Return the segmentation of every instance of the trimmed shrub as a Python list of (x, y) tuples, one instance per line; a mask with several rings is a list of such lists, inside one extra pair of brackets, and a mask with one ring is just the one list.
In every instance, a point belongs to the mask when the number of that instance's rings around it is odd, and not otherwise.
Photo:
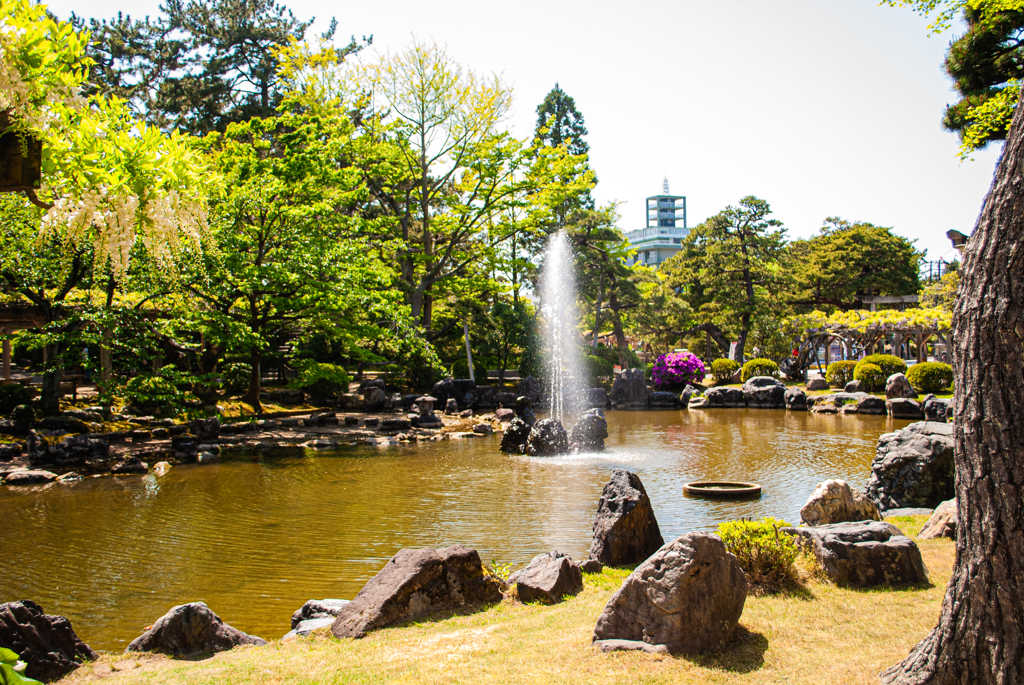
[[(865, 357), (857, 362), (858, 366), (865, 364), (873, 364), (879, 367), (885, 375), (886, 380), (890, 376), (896, 373), (907, 373), (907, 366), (905, 362), (897, 356), (884, 354), (878, 354)], [(858, 379), (855, 371), (854, 379)]]
[(745, 363), (742, 368), (741, 375), (741, 382), (745, 382), (751, 378), (762, 376), (769, 376), (774, 378), (778, 378), (780, 374), (779, 367), (774, 361), (763, 358), (755, 358)]
[(185, 393), (181, 392), (172, 380), (161, 375), (140, 375), (129, 379), (124, 388), (123, 394), (128, 403), (149, 412), (161, 413), (164, 408), (174, 411), (184, 406)]
[(877, 390), (884, 387), (889, 375), (878, 365), (871, 363), (861, 363), (857, 364), (854, 374), (855, 380), (859, 380), (866, 386), (868, 390)]
[(689, 352), (676, 352), (660, 355), (652, 365), (651, 378), (655, 386), (661, 389), (680, 389), (689, 383), (703, 383), (706, 371), (703, 362), (695, 355)]
[(830, 384), (841, 388), (854, 379), (854, 370), (858, 361), (850, 360), (843, 361), (836, 361), (829, 364), (826, 370), (826, 381)]
[(16, 407), (23, 404), (29, 404), (32, 400), (34, 396), (34, 392), (30, 388), (15, 384), (0, 386), (0, 414), (8, 414)]
[(938, 393), (952, 386), (953, 379), (953, 371), (951, 365), (940, 362), (925, 362), (911, 366), (906, 373), (906, 377), (915, 388), (924, 393)]
[(587, 371), (588, 376), (592, 383), (598, 382), (598, 379), (610, 377), (614, 375), (614, 366), (612, 362), (600, 356), (592, 355), (584, 355), (583, 362)]
[(245, 392), (249, 388), (251, 376), (251, 365), (243, 363), (228, 363), (222, 365), (219, 373), (223, 389), (230, 394), (240, 394)]
[(320, 401), (332, 395), (348, 392), (350, 377), (346, 370), (338, 365), (307, 360), (296, 360), (294, 365), (298, 374), (297, 380), (291, 384), (295, 387), (308, 392), (314, 400)]
[(770, 587), (777, 587), (791, 578), (793, 573), (793, 564), (801, 552), (794, 536), (779, 532), (780, 528), (790, 526), (785, 521), (767, 517), (759, 521), (749, 520), (732, 521), (720, 524), (717, 533), (722, 539), (728, 551), (736, 556), (750, 584)]
[(720, 382), (728, 381), (740, 367), (739, 363), (730, 359), (720, 358), (713, 361), (711, 365), (711, 371), (716, 380)]

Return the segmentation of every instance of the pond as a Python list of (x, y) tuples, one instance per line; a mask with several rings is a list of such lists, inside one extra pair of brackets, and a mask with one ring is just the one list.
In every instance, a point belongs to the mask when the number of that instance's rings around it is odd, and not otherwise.
[[(910, 423), (877, 416), (823, 415), (779, 410), (725, 409), (700, 411), (608, 412), (610, 438), (604, 453), (554, 458), (511, 457), (497, 452), (500, 436), (386, 447), (354, 447), (328, 452), (296, 449), (225, 458), (220, 464), (175, 467), (166, 476), (97, 477), (73, 484), (0, 489), (0, 519), (3, 529), (3, 571), (0, 575), (0, 602), (33, 598), (49, 613), (69, 616), (80, 637), (96, 649), (120, 650), (173, 605), (200, 600), (237, 628), (272, 640), (288, 631), (290, 615), (309, 598), (350, 598), (401, 547), (441, 547), (459, 542), (479, 550), (483, 560), (522, 566), (537, 553), (557, 548), (580, 560), (586, 557), (598, 498), (612, 468), (637, 470), (649, 494), (665, 540), (693, 530), (713, 530), (721, 520), (772, 515), (793, 522), (817, 483), (833, 476), (863, 487), (879, 436)], [(702, 478), (759, 481), (765, 492), (759, 499), (723, 502), (683, 496), (682, 485)]]

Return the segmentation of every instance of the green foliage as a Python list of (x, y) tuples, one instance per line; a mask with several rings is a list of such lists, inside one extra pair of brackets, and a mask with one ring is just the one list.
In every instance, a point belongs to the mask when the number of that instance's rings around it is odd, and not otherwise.
[[(897, 373), (907, 373), (907, 365), (902, 359), (894, 355), (882, 354), (876, 354), (867, 356), (857, 362), (858, 367), (864, 364), (873, 364), (879, 367), (885, 375), (883, 382), (890, 376)], [(857, 376), (855, 371), (855, 379), (862, 380)]]
[(503, 582), (506, 582), (511, 574), (512, 570), (511, 564), (507, 563), (500, 563), (496, 560), (492, 559), (490, 568), (488, 569), (491, 574)]
[[(940, 307), (951, 313), (955, 302), (960, 279), (959, 270), (951, 270), (941, 276), (939, 281), (926, 286), (921, 295), (921, 307)], [(959, 262), (952, 262), (953, 266)]]
[(322, 401), (332, 395), (348, 392), (350, 377), (346, 370), (342, 367), (334, 364), (320, 363), (313, 360), (296, 360), (295, 365), (298, 375), (292, 385), (309, 393), (315, 401)]
[(721, 382), (728, 381), (740, 367), (740, 364), (735, 360), (723, 358), (713, 360), (711, 367), (711, 371), (717, 382)]
[(30, 388), (16, 384), (8, 384), (10, 385), (0, 386), (0, 415), (5, 415), (12, 411), (17, 406), (30, 403), (34, 397), (34, 393)]
[(40, 681), (35, 680), (22, 675), (22, 671), (26, 668), (26, 664), (20, 660), (19, 655), (10, 649), (0, 647), (0, 685), (19, 685), (30, 684), (41, 685)]
[(753, 584), (770, 587), (777, 587), (792, 577), (793, 563), (801, 553), (794, 536), (783, 533), (778, 530), (791, 524), (768, 516), (760, 521), (746, 520), (726, 522), (719, 525), (718, 534), (722, 539), (728, 551), (736, 556), (749, 582)]
[(837, 387), (842, 387), (854, 379), (854, 370), (857, 365), (857, 361), (853, 360), (839, 360), (829, 364), (826, 370), (826, 381), (830, 384)]
[(600, 356), (592, 355), (584, 355), (582, 359), (591, 383), (596, 384), (601, 379), (613, 376), (614, 372), (614, 366), (610, 361)]
[(951, 387), (953, 380), (953, 371), (951, 365), (940, 362), (925, 362), (912, 365), (905, 374), (912, 386), (925, 393), (936, 393)]
[(755, 358), (745, 363), (742, 368), (741, 375), (741, 382), (745, 382), (752, 378), (762, 376), (766, 376), (778, 378), (780, 374), (779, 368), (777, 363), (769, 359), (761, 358)]
[(886, 381), (889, 376), (879, 365), (870, 362), (866, 363), (862, 361), (856, 365), (854, 372), (854, 379), (862, 382), (869, 391), (879, 390), (884, 387)]
[(126, 400), (132, 404), (142, 406), (156, 405), (161, 406), (175, 406), (180, 403), (181, 393), (171, 380), (160, 375), (139, 375), (128, 380), (124, 387), (123, 394)]
[(251, 369), (250, 365), (242, 363), (226, 363), (221, 366), (220, 372), (221, 384), (225, 391), (231, 394), (240, 394), (244, 392), (248, 389), (251, 375)]
[(28, 430), (36, 419), (36, 413), (33, 407), (28, 404), (23, 404), (15, 407), (9, 412), (9, 417), (14, 424), (21, 430)]

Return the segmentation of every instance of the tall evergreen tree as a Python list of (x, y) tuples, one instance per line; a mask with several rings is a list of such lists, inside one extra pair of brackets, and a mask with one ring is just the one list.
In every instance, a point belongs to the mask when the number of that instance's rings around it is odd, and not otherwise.
[[(585, 125), (583, 115), (577, 110), (574, 99), (561, 89), (558, 82), (537, 108), (538, 119), (535, 128), (535, 139), (542, 145), (555, 148), (564, 145), (567, 153), (572, 156), (587, 158), (589, 154), (589, 145), (585, 139), (588, 131)], [(557, 212), (560, 227), (565, 224), (565, 219), (569, 212), (576, 209), (594, 209), (595, 205), (590, 188), (585, 188), (576, 197), (566, 200), (561, 211)], [(599, 180), (593, 175), (591, 187)]]

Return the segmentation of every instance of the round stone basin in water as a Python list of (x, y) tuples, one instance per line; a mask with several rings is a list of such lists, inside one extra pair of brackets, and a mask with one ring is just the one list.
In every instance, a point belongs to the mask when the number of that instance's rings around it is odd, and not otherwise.
[(683, 492), (688, 495), (701, 497), (722, 498), (738, 498), (757, 497), (762, 494), (762, 486), (756, 483), (736, 481), (694, 481), (683, 486)]
[[(402, 547), (440, 547), (460, 543), (478, 549), (483, 560), (522, 566), (538, 553), (558, 548), (578, 559), (587, 557), (598, 498), (614, 467), (636, 470), (644, 483), (666, 541), (693, 530), (714, 530), (721, 521), (772, 515), (794, 523), (816, 484), (827, 478), (841, 478), (860, 488), (866, 481), (878, 436), (910, 423), (876, 416), (822, 415), (780, 410), (721, 409), (699, 411), (607, 412), (609, 435), (604, 453), (535, 458), (499, 453), (500, 436), (379, 448), (363, 446), (331, 451), (282, 450), (222, 459), (221, 463), (175, 467), (166, 475), (91, 478), (77, 483), (0, 489), (4, 558), (0, 580), (0, 602), (23, 599), (38, 600), (46, 612), (68, 616), (80, 636), (95, 649), (121, 650), (174, 604), (201, 600), (238, 629), (273, 640), (288, 631), (290, 615), (308, 599), (350, 598)], [(757, 481), (765, 487), (762, 498), (731, 501), (684, 497), (682, 485), (708, 476)]]

